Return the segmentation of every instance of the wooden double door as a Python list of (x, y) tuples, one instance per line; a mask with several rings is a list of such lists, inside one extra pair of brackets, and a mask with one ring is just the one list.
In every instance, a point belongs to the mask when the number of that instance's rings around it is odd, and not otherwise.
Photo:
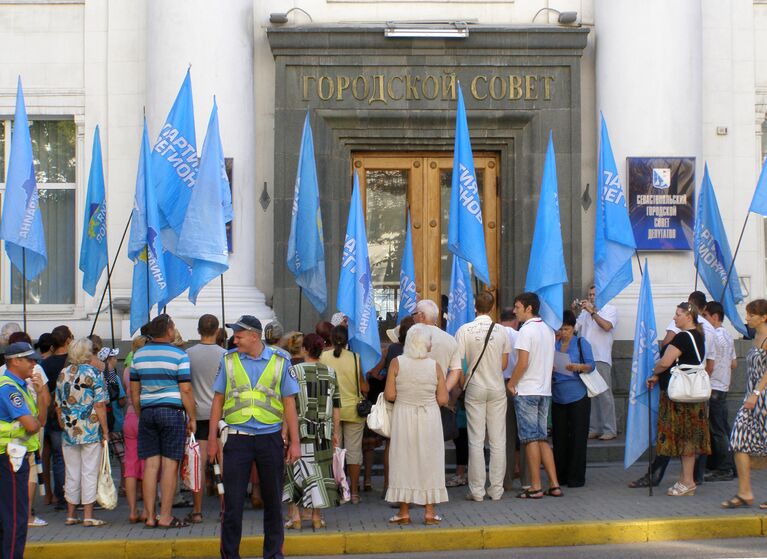
[[(450, 202), (453, 160), (452, 153), (415, 152), (401, 153), (358, 152), (353, 154), (353, 166), (359, 177), (366, 220), (370, 261), (376, 307), (386, 326), (391, 325), (396, 318), (399, 301), (399, 276), (406, 235), (407, 210), (411, 215), (417, 290), (419, 297), (432, 299), (446, 312), (450, 283), (452, 256), (447, 247), (447, 230)], [(498, 153), (474, 153), (474, 160), (481, 202), (487, 255), (492, 286), (487, 286), (495, 292), (499, 280), (500, 214), (500, 171)]]

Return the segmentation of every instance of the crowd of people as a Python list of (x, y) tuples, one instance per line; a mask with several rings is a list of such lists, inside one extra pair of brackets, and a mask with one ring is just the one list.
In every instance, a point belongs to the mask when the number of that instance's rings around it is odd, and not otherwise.
[[(285, 332), (277, 320), (263, 327), (258, 318), (246, 314), (223, 329), (214, 315), (203, 315), (198, 322), (199, 343), (186, 348), (171, 317), (162, 313), (141, 329), (119, 372), (117, 348), (106, 347), (99, 336), (76, 339), (64, 324), (39, 337), (35, 344), (17, 323), (6, 324), (0, 331), (5, 360), (0, 373), (0, 516), (3, 548), (22, 558), (27, 529), (48, 524), (36, 511), (44, 504), (66, 511), (65, 524), (99, 528), (107, 522), (97, 517), (96, 490), (103, 452), (109, 452), (120, 471), (118, 487), (128, 504), (128, 521), (152, 528), (178, 528), (203, 521), (203, 497), (221, 480), (221, 557), (238, 558), (245, 500), (264, 510), (264, 557), (280, 557), (285, 530), (301, 530), (307, 521), (315, 531), (325, 526), (324, 512), (345, 502), (357, 505), (371, 489), (375, 449), (384, 445), (383, 498), (397, 509), (389, 523), (411, 524), (411, 505), (422, 505), (425, 525), (441, 523), (436, 506), (448, 500), (447, 487), (466, 486), (466, 500), (498, 500), (511, 490), (521, 499), (559, 498), (587, 482), (587, 439), (612, 440), (618, 433), (612, 390), (612, 344), (619, 313), (612, 305), (596, 308), (593, 286), (585, 299), (573, 301), (556, 333), (540, 318), (540, 301), (533, 292), (516, 295), (513, 306), (496, 312), (494, 296), (484, 291), (475, 297), (476, 318), (451, 336), (443, 330), (440, 309), (432, 300), (419, 300), (412, 315), (389, 331), (381, 360), (372, 371), (363, 371), (359, 355), (350, 349), (347, 319), (340, 313), (316, 325), (314, 333)], [(767, 455), (767, 300), (758, 299), (747, 304), (747, 324), (756, 334), (747, 357), (746, 398), (730, 426), (726, 400), (737, 361), (732, 337), (723, 325), (723, 306), (696, 291), (676, 307), (673, 321), (668, 325), (648, 387), (660, 386), (656, 457), (650, 473), (632, 482), (629, 487), (659, 486), (671, 457), (680, 457), (682, 474), (666, 491), (672, 497), (693, 496), (702, 482), (737, 479), (737, 491), (723, 508), (750, 506), (755, 501), (750, 481), (750, 457)], [(713, 389), (708, 402), (684, 403), (669, 398), (670, 368), (678, 364), (705, 367)], [(192, 435), (199, 444), (202, 461), (200, 490), (193, 492), (187, 517), (174, 517), (173, 508), (184, 502), (179, 483), (180, 466)], [(367, 428), (365, 414), (380, 395), (392, 405), (390, 437), (384, 438)], [(445, 440), (455, 443), (455, 473), (446, 477)], [(38, 481), (48, 488), (43, 502), (35, 498)], [(608, 389), (593, 390), (595, 374)], [(339, 473), (339, 448), (346, 466)]]

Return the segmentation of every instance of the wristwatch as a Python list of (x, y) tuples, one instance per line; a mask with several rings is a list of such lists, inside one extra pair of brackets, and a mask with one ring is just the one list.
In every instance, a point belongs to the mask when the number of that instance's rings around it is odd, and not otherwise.
[(760, 396), (761, 392), (760, 390), (756, 389), (752, 391), (752, 394), (758, 397)]

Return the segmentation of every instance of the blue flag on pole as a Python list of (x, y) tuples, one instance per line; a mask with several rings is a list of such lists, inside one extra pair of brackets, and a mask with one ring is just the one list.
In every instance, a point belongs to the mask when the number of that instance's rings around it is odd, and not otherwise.
[(189, 262), (179, 257), (177, 244), (192, 192), (196, 183), (199, 164), (197, 153), (190, 70), (187, 70), (185, 78), (158, 137), (151, 155), (152, 172), (160, 214), (161, 231), (164, 250), (163, 256), (165, 269), (167, 273), (167, 295), (158, 303), (162, 307), (179, 295), (190, 285), (192, 271)]
[(47, 265), (47, 254), (41, 213), (39, 207), (38, 191), (36, 181), (31, 140), (21, 81), (19, 76), (17, 87), (16, 106), (7, 172), (5, 197), (3, 201), (2, 218), (0, 225), (0, 238), (5, 241), (5, 250), (11, 262), (21, 274), (25, 268), (27, 281), (37, 277)]
[(96, 126), (93, 143), (91, 162), (84, 213), (82, 236), (79, 263), (79, 268), (83, 273), (83, 289), (92, 296), (95, 295), (97, 284), (108, 262), (108, 247), (107, 242), (105, 189), (101, 148), (99, 127)]
[(471, 289), (471, 278), (467, 263), (457, 256), (453, 255), (453, 261), (451, 275), (451, 285), (448, 300), (448, 305), (446, 331), (453, 336), (462, 325), (472, 321), (475, 317), (474, 300), (473, 293)]
[(765, 158), (755, 190), (749, 210), (751, 212), (757, 213), (767, 217), (767, 160)]
[(406, 317), (411, 315), (415, 310), (417, 301), (415, 268), (410, 215), (408, 210), (407, 221), (407, 227), (405, 243), (401, 264), (400, 279), (400, 299), (398, 312), (397, 325)]
[(491, 285), (486, 249), (481, 206), (463, 97), (459, 83), (458, 90), (458, 99), (450, 206), (448, 225), (448, 247), (451, 252), (472, 264), (474, 273), (486, 285)]
[(319, 313), (325, 312), (327, 305), (327, 288), (325, 267), (323, 234), (318, 181), (314, 154), (313, 137), (308, 110), (304, 124), (296, 179), (295, 184), (291, 226), (287, 254), (287, 267), (294, 276), (296, 283)]
[(525, 287), (526, 291), (535, 292), (540, 297), (540, 317), (555, 331), (561, 327), (563, 311), (563, 285), (568, 281), (564, 258), (561, 229), (555, 156), (553, 142), (553, 134), (550, 132), (543, 172), (540, 196)]
[(612, 150), (605, 120), (602, 115), (600, 148), (598, 160), (596, 225), (594, 251), (596, 306), (601, 308), (633, 282), (632, 259), (636, 249), (636, 245), (628, 213), (625, 196), (619, 177)]
[(376, 310), (374, 304), (372, 278), (369, 260), (364, 217), (361, 203), (359, 181), (355, 170), (353, 191), (350, 206), (342, 258), (338, 289), (337, 308), (348, 317), (349, 341), (352, 351), (360, 354), (363, 373), (373, 369), (381, 358), (381, 353)]
[(160, 219), (150, 161), (151, 154), (146, 122), (144, 118), (144, 124), (137, 176), (135, 197), (128, 248), (128, 257), (134, 262), (130, 312), (130, 333), (134, 333), (149, 320), (150, 311), (152, 306), (167, 297), (167, 278), (164, 266), (162, 241), (160, 233)]
[[(739, 315), (737, 306), (743, 299), (736, 269), (732, 266), (729, 283), (727, 280), (727, 273), (732, 263), (732, 256), (706, 163), (704, 170), (704, 175), (698, 198), (694, 234), (695, 260), (697, 272), (714, 300), (720, 301), (728, 318), (737, 331), (744, 335), (748, 334), (744, 322)], [(723, 294), (725, 283), (727, 287)]]
[(659, 397), (659, 387), (657, 383), (650, 392), (647, 387), (647, 381), (653, 374), (653, 369), (659, 357), (653, 300), (648, 264), (646, 259), (641, 283), (636, 322), (633, 352), (632, 369), (629, 392), (624, 460), (624, 468), (628, 468), (649, 448), (649, 444), (655, 444), (657, 432), (657, 421)]
[(228, 270), (228, 248), (226, 232), (226, 218), (225, 211), (231, 212), (231, 200), (222, 199), (224, 194), (230, 192), (225, 166), (224, 155), (220, 137), (217, 105), (214, 97), (214, 102), (210, 117), (202, 151), (196, 185), (192, 192), (177, 244), (177, 251), (180, 256), (192, 262), (192, 272), (189, 289), (189, 300), (195, 304), (199, 293), (206, 284)]

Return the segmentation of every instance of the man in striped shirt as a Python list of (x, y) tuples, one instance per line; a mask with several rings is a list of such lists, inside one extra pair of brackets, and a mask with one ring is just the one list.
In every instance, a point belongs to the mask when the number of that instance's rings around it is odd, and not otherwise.
[[(186, 435), (196, 430), (195, 402), (191, 382), (188, 356), (183, 350), (170, 344), (175, 339), (175, 326), (168, 314), (161, 314), (150, 322), (147, 333), (151, 340), (134, 354), (130, 375), (132, 400), (139, 418), (138, 457), (145, 460), (143, 483), (144, 510), (148, 527), (180, 528), (188, 525), (171, 514), (178, 473), (178, 464), (183, 457)], [(162, 466), (160, 516), (155, 518), (156, 485), (160, 466)]]

